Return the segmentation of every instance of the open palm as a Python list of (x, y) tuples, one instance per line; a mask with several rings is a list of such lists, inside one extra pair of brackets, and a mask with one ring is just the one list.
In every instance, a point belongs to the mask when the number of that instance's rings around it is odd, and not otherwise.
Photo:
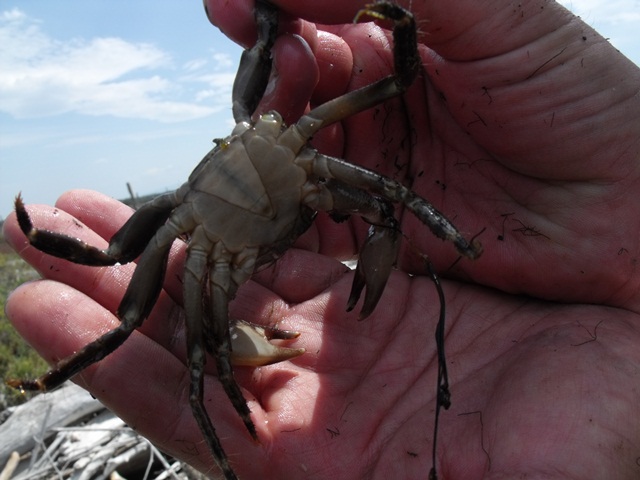
[[(423, 33), (425, 74), (402, 99), (348, 120), (313, 139), (318, 148), (401, 179), (449, 215), (469, 236), (483, 229), (484, 255), (476, 262), (463, 261), (450, 268), (456, 257), (452, 247), (434, 239), (409, 215), (402, 216), (402, 229), (409, 239), (398, 263), (402, 270), (421, 273), (414, 251), (427, 252), (441, 272), (469, 282), (444, 281), (447, 304), (447, 350), (454, 406), (442, 416), (438, 468), (444, 478), (503, 478), (522, 474), (563, 478), (636, 478), (640, 470), (640, 361), (636, 259), (639, 253), (638, 177), (640, 72), (586, 26), (551, 3), (541, 8), (528, 2), (481, 12), (476, 2), (458, 2), (453, 6), (431, 2), (415, 12)], [(352, 275), (332, 256), (345, 257), (356, 251), (366, 227), (356, 222), (336, 226), (325, 218), (276, 264), (241, 289), (230, 313), (236, 317), (300, 331), (307, 353), (294, 361), (254, 370), (237, 369), (263, 445), (254, 446), (213, 375), (208, 378), (206, 404), (237, 473), (245, 478), (379, 478), (393, 474), (406, 478), (424, 478), (429, 470), (437, 362), (433, 335), (439, 307), (433, 285), (425, 278), (394, 272), (376, 312), (363, 323), (344, 311)], [(172, 453), (207, 471), (213, 464), (188, 407), (181, 300), (181, 246), (176, 246), (163, 293), (150, 319), (120, 349), (77, 379), (134, 427)], [(23, 286), (12, 295), (6, 310), (18, 329), (50, 361), (66, 356), (118, 323), (114, 315), (133, 266), (100, 269), (76, 266), (29, 249), (12, 216), (5, 224), (5, 235), (21, 254), (50, 279)], [(276, 47), (277, 82), (261, 108), (278, 108), (292, 121), (308, 105), (362, 85), (391, 71), (385, 32), (372, 25), (335, 25), (317, 39), (314, 25), (297, 20), (288, 27), (310, 41), (311, 51), (297, 37), (283, 36)], [(29, 207), (35, 224), (103, 245), (131, 213), (126, 207), (92, 192), (73, 192), (60, 198), (57, 210)], [(252, 20), (244, 2), (207, 2), (216, 23), (234, 39), (251, 43)], [(321, 13), (299, 0), (276, 3), (294, 16), (322, 22), (349, 22), (358, 7), (343, 1)]]

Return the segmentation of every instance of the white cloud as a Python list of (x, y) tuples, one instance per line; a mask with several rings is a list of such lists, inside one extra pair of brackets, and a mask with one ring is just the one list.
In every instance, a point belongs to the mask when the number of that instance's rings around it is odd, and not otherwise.
[(207, 60), (203, 59), (195, 59), (187, 62), (185, 64), (183, 68), (188, 72), (196, 71), (206, 66), (207, 62)]
[(224, 98), (229, 100), (222, 104), (224, 109), (225, 108), (231, 109), (231, 95), (232, 85), (235, 78), (235, 73), (215, 73), (213, 74), (201, 75), (198, 79), (202, 82), (208, 85), (208, 88), (202, 89), (197, 92), (196, 97), (197, 101), (204, 101), (210, 99), (219, 100), (221, 95), (224, 94)]
[(235, 65), (233, 60), (226, 54), (217, 52), (213, 52), (212, 56), (214, 63), (215, 70), (228, 69)]
[[(71, 112), (88, 115), (106, 115), (171, 122), (180, 121), (206, 116), (218, 110), (193, 103), (173, 100), (182, 90), (182, 86), (160, 75), (146, 73), (171, 67), (171, 57), (151, 44), (128, 42), (119, 38), (98, 38), (61, 41), (52, 38), (43, 32), (38, 21), (30, 18), (18, 9), (0, 12), (0, 110), (20, 119), (55, 115)], [(195, 61), (186, 65), (187, 71), (203, 66)]]

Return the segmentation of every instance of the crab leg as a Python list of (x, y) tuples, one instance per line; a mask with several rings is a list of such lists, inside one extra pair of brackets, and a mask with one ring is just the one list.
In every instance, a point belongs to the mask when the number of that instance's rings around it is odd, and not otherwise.
[(232, 96), (233, 101), (232, 112), (236, 123), (251, 122), (251, 116), (257, 107), (265, 91), (271, 71), (272, 66), (271, 49), (275, 40), (277, 31), (278, 12), (273, 6), (263, 1), (257, 0), (254, 12), (258, 29), (258, 39), (255, 45), (250, 49), (244, 50), (242, 54), (238, 71), (233, 85)]
[(94, 363), (104, 358), (118, 348), (146, 318), (155, 304), (161, 290), (169, 252), (176, 235), (180, 233), (166, 227), (162, 227), (155, 236), (150, 247), (145, 249), (117, 311), (117, 315), (121, 322), (116, 328), (106, 333), (80, 350), (57, 363), (56, 367), (34, 380), (19, 380), (13, 379), (6, 381), (10, 386), (23, 390), (37, 390), (44, 391), (53, 389)]
[(306, 170), (322, 178), (337, 179), (386, 198), (393, 202), (401, 203), (407, 208), (439, 238), (452, 242), (460, 254), (471, 259), (477, 259), (482, 252), (482, 248), (479, 242), (474, 240), (470, 242), (466, 240), (455, 226), (439, 211), (424, 199), (408, 188), (393, 179), (334, 157), (317, 153), (312, 159), (306, 158), (299, 158), (295, 161)]
[(394, 73), (372, 84), (340, 96), (317, 107), (301, 118), (293, 127), (306, 143), (319, 129), (377, 105), (404, 92), (411, 84), (417, 75), (421, 65), (421, 60), (417, 47), (415, 21), (412, 14), (397, 5), (385, 2), (366, 5), (357, 15), (355, 21), (365, 14), (376, 18), (392, 20), (396, 24), (393, 30), (394, 48)]
[(219, 380), (235, 409), (242, 419), (247, 429), (254, 440), (258, 440), (254, 424), (250, 417), (250, 411), (234, 376), (230, 358), (232, 349), (230, 332), (228, 321), (229, 317), (228, 306), (229, 300), (235, 296), (237, 286), (231, 279), (231, 273), (229, 267), (230, 258), (217, 258), (209, 274), (209, 289), (211, 297), (211, 317), (204, 317), (208, 321), (206, 325), (208, 332), (212, 334), (213, 349), (212, 353), (215, 359)]
[[(189, 401), (195, 419), (213, 455), (215, 460), (227, 479), (233, 479), (237, 478), (228, 462), (227, 457), (217, 435), (203, 402), (204, 388), (204, 369), (206, 361), (206, 353), (204, 339), (204, 324), (202, 286), (208, 270), (207, 259), (207, 248), (194, 241), (188, 250), (187, 259), (185, 263), (184, 288), (184, 301), (186, 320), (188, 367), (191, 375)], [(197, 228), (193, 236), (199, 236), (198, 232)], [(255, 430), (250, 430), (254, 435)], [(249, 419), (252, 429), (253, 425)]]
[(328, 211), (334, 220), (341, 221), (352, 214), (357, 214), (371, 225), (367, 238), (361, 248), (350, 295), (347, 304), (347, 311), (352, 311), (361, 295), (362, 290), (366, 287), (364, 303), (359, 316), (360, 320), (367, 318), (375, 308), (383, 292), (392, 268), (395, 263), (399, 246), (399, 225), (393, 214), (393, 205), (384, 199), (371, 196), (365, 191), (334, 179), (330, 179), (325, 183), (319, 185), (319, 191), (311, 197), (312, 201), (311, 207)]
[(110, 239), (109, 247), (105, 250), (100, 250), (77, 239), (63, 234), (34, 228), (20, 195), (15, 198), (15, 208), (18, 221), (20, 227), (32, 246), (45, 253), (80, 264), (92, 266), (107, 266), (119, 263), (127, 263), (138, 257), (142, 252), (160, 226), (164, 223), (178, 203), (174, 194), (170, 193), (159, 197), (144, 205), (132, 215), (122, 228)]
[[(211, 422), (204, 407), (202, 390), (204, 367), (206, 360), (205, 350), (209, 347), (216, 361), (219, 379), (226, 393), (253, 439), (258, 440), (255, 427), (250, 417), (250, 411), (234, 377), (231, 362), (232, 347), (229, 324), (228, 301), (235, 296), (237, 285), (232, 281), (229, 265), (232, 258), (219, 243), (213, 249), (213, 253), (208, 254), (212, 246), (207, 240), (204, 232), (199, 226), (194, 232), (185, 267), (184, 292), (187, 327), (187, 349), (189, 357), (189, 368), (191, 372), (191, 385), (190, 402), (194, 415), (222, 470), (232, 473)], [(202, 285), (205, 280), (209, 269), (209, 285), (211, 316), (203, 314), (203, 306)], [(208, 344), (205, 343), (205, 333), (209, 335)], [(209, 261), (213, 261), (213, 266), (209, 267)]]
[[(314, 109), (283, 133), (278, 142), (293, 149), (302, 148), (315, 132), (325, 126), (371, 107), (385, 100), (401, 94), (413, 80), (417, 74), (421, 63), (417, 48), (415, 28), (415, 22), (412, 15), (397, 5), (385, 3), (374, 3), (366, 6), (358, 15), (367, 14), (380, 18), (387, 18), (395, 21), (394, 35), (394, 59), (395, 73), (373, 84), (341, 96)], [(477, 258), (483, 251), (478, 241), (469, 243), (446, 217), (428, 202), (400, 183), (390, 178), (346, 162), (340, 159), (317, 153), (313, 156), (303, 155), (296, 157), (295, 162), (309, 174), (328, 179), (336, 179), (342, 182), (384, 197), (393, 202), (401, 203), (412, 212), (439, 238), (452, 242), (461, 254), (471, 259)]]
[[(235, 296), (237, 287), (230, 269), (231, 257), (219, 243), (213, 246), (200, 226), (194, 230), (185, 265), (184, 300), (186, 317), (188, 364), (191, 375), (191, 383), (189, 399), (193, 414), (216, 461), (227, 479), (237, 479), (230, 465), (204, 405), (203, 397), (204, 371), (207, 348), (215, 359), (219, 380), (232, 404), (254, 440), (258, 441), (257, 433), (247, 403), (233, 374), (232, 364), (263, 365), (280, 361), (300, 355), (305, 349), (291, 349), (273, 345), (268, 342), (269, 338), (291, 339), (300, 335), (295, 332), (260, 327), (244, 322), (234, 322), (229, 326), (228, 301)], [(208, 303), (204, 301), (202, 287), (207, 277), (209, 272), (210, 315), (205, 314), (203, 307)], [(233, 342), (230, 333), (233, 329)]]

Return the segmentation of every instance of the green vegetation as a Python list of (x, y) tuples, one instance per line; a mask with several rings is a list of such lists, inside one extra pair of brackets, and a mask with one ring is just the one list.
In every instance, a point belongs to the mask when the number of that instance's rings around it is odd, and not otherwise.
[(48, 366), (26, 342), (20, 337), (6, 317), (4, 310), (6, 300), (10, 292), (24, 282), (38, 278), (38, 274), (0, 239), (0, 380), (0, 411), (6, 407), (21, 403), (26, 399), (21, 393), (10, 388), (4, 384), (4, 378), (34, 378), (47, 370)]

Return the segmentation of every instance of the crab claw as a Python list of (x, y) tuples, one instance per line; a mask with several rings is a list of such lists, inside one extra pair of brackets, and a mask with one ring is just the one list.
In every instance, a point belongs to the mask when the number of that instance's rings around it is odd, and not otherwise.
[(241, 320), (231, 320), (230, 325), (230, 332), (232, 344), (231, 362), (237, 366), (263, 366), (287, 360), (301, 355), (305, 352), (304, 348), (295, 349), (272, 344), (268, 341), (274, 339), (289, 340), (297, 338), (301, 333), (297, 332), (284, 330), (273, 327), (264, 327)]
[(399, 236), (397, 228), (372, 225), (369, 230), (369, 235), (360, 252), (351, 291), (347, 305), (347, 311), (351, 311), (356, 305), (365, 286), (366, 290), (363, 306), (357, 319), (362, 320), (369, 316), (376, 306), (384, 290), (392, 268), (396, 261), (399, 245)]

